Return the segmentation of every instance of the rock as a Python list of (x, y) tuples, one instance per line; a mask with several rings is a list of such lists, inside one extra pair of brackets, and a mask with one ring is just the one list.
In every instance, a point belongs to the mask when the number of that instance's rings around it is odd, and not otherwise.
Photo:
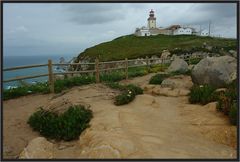
[(172, 60), (172, 61), (180, 57), (178, 56), (174, 54), (173, 54), (170, 60)]
[(222, 56), (220, 57), (211, 57), (202, 59), (193, 69), (192, 72), (192, 78), (194, 83), (201, 84), (207, 84), (218, 87), (223, 87), (227, 84), (231, 83), (232, 81), (236, 79), (237, 75), (237, 60), (234, 58), (230, 56)]
[(45, 159), (49, 159), (53, 158), (53, 143), (52, 143), (48, 141), (43, 137), (37, 137), (30, 141), (29, 143), (20, 154), (19, 158), (22, 159), (33, 159), (35, 158), (39, 159), (41, 158)]
[(188, 66), (187, 62), (182, 59), (176, 58), (171, 64), (168, 69), (168, 72), (172, 72), (177, 71), (185, 72), (188, 71)]
[(57, 98), (53, 100), (44, 107), (42, 108), (45, 110), (46, 110), (57, 113), (57, 114), (61, 114), (68, 110), (69, 107), (74, 105), (67, 99), (63, 98), (64, 99), (60, 98)]
[(166, 79), (163, 80), (161, 84), (161, 87), (168, 87), (174, 89), (178, 89), (176, 88), (183, 89), (190, 89), (193, 85), (193, 84), (192, 80), (190, 76), (178, 75), (176, 76), (170, 77)]
[(150, 94), (155, 95), (165, 96), (174, 97), (185, 96), (189, 94), (190, 92), (191, 91), (187, 89), (183, 89), (179, 88), (174, 89), (167, 87), (154, 87), (156, 88), (152, 89), (152, 93)]
[(163, 50), (162, 54), (161, 55), (161, 59), (168, 59), (166, 58), (170, 57), (171, 53), (167, 50)]
[(233, 50), (229, 50), (229, 53), (235, 58), (237, 58), (237, 51)]
[(192, 70), (194, 67), (194, 65), (189, 65), (188, 68), (188, 70)]
[(224, 92), (228, 89), (226, 88), (219, 88), (214, 91), (216, 92)]

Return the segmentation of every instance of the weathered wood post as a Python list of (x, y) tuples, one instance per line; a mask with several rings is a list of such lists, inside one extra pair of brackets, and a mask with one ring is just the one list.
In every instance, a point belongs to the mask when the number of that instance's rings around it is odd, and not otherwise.
[(49, 77), (48, 80), (51, 94), (52, 93), (54, 93), (54, 77), (52, 69), (52, 60), (48, 60), (48, 73)]
[(127, 81), (128, 78), (128, 58), (125, 58), (125, 75)]
[(95, 60), (95, 71), (96, 83), (99, 83), (100, 82), (99, 71), (99, 60), (97, 57)]

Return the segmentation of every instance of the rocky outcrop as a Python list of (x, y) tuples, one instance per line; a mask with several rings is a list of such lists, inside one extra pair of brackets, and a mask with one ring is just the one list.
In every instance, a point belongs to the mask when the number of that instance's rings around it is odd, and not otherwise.
[(161, 59), (166, 59), (170, 57), (171, 53), (167, 50), (163, 50), (163, 51), (161, 55)]
[(177, 76), (170, 77), (162, 81), (161, 85), (147, 85), (143, 87), (145, 92), (145, 93), (149, 94), (165, 96), (176, 97), (181, 96), (185, 96), (189, 94), (190, 93), (190, 89), (193, 85), (192, 80), (190, 76), (181, 75), (177, 75)]
[(24, 149), (21, 153), (19, 157), (21, 159), (35, 159), (33, 158), (39, 159), (43, 158), (44, 159), (49, 159), (53, 158), (53, 152), (54, 146), (53, 148), (53, 143), (52, 143), (48, 141), (43, 137), (37, 137), (30, 141), (28, 145)]
[(173, 76), (163, 80), (161, 84), (161, 87), (168, 87), (174, 89), (179, 88), (186, 89), (190, 89), (193, 85), (192, 81), (190, 76), (180, 75), (175, 75), (177, 76)]
[(223, 56), (219, 57), (211, 57), (203, 59), (196, 65), (195, 66), (192, 71), (192, 78), (194, 83), (201, 84), (209, 84), (216, 87), (223, 87), (227, 84), (231, 83), (237, 76), (237, 60), (234, 58), (230, 56)]
[(237, 58), (237, 51), (233, 50), (229, 50), (229, 53), (235, 58)]
[(182, 59), (176, 58), (171, 64), (168, 69), (168, 72), (172, 72), (179, 71), (184, 72), (188, 71), (188, 66), (187, 62)]

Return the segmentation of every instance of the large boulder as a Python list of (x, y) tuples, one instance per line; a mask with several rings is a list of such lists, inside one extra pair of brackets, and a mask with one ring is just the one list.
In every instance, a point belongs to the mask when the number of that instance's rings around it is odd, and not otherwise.
[(217, 87), (223, 87), (227, 84), (231, 83), (232, 81), (236, 79), (237, 75), (237, 60), (234, 58), (230, 56), (223, 56), (219, 57), (210, 57), (202, 59), (197, 65), (195, 65), (192, 71), (192, 79), (194, 83), (201, 84), (208, 84)]
[(188, 71), (188, 66), (187, 62), (182, 59), (178, 58), (176, 58), (171, 64), (168, 69), (168, 72), (176, 72), (174, 71), (184, 72)]
[(44, 159), (49, 159), (53, 158), (53, 152), (54, 146), (53, 148), (54, 144), (48, 141), (43, 137), (37, 137), (30, 141), (26, 148), (22, 151), (19, 157), (21, 159), (35, 159), (33, 158), (39, 159), (43, 158)]

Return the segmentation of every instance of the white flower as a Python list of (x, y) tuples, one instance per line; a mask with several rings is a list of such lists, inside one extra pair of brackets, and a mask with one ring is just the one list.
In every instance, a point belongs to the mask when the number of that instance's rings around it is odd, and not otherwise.
[(204, 85), (200, 85), (200, 88), (204, 87), (202, 86)]

